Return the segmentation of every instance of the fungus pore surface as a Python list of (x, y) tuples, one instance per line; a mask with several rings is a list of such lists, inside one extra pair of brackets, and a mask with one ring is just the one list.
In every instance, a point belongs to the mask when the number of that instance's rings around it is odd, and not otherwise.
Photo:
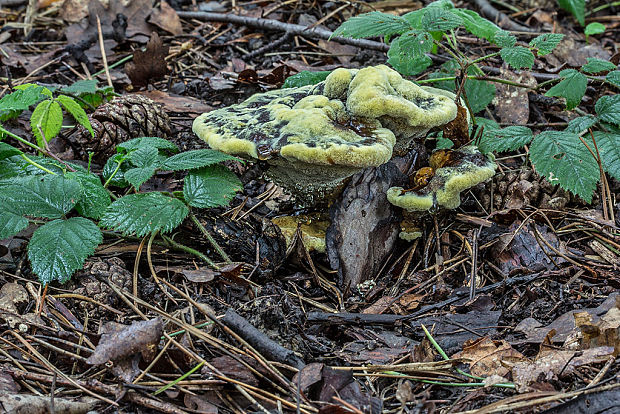
[(451, 121), (457, 114), (456, 106), (449, 96), (430, 92), (404, 79), (395, 71), (384, 65), (357, 70), (336, 69), (322, 83), (296, 88), (281, 89), (254, 95), (242, 103), (203, 114), (194, 121), (192, 130), (212, 148), (231, 154), (267, 161), (272, 167), (268, 172), (272, 179), (303, 198), (316, 198), (335, 190), (345, 178), (364, 168), (383, 164), (389, 160), (395, 150), (406, 149), (411, 140), (424, 135), (430, 129)]

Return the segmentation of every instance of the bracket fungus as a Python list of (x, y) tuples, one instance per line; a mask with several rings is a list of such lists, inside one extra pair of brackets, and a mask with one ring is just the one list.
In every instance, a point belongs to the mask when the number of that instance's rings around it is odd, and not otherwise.
[[(432, 154), (429, 161), (430, 167), (426, 167), (420, 170), (414, 178), (414, 189), (406, 190), (401, 187), (393, 187), (388, 190), (387, 197), (389, 202), (410, 212), (425, 212), (441, 207), (452, 209), (459, 207), (461, 202), (460, 196), (461, 192), (493, 177), (496, 167), (495, 161), (482, 155), (475, 146), (467, 146), (454, 150), (439, 150)], [(432, 175), (428, 175), (428, 169), (432, 170)]]
[(336, 69), (322, 83), (295, 88), (282, 89), (254, 95), (242, 103), (203, 114), (193, 122), (193, 131), (213, 149), (251, 159), (264, 160), (269, 164), (268, 175), (272, 180), (288, 189), (307, 204), (313, 204), (329, 196), (341, 188), (348, 177), (365, 168), (382, 165), (392, 158), (393, 153), (399, 153), (407, 150), (412, 140), (423, 136), (431, 129), (445, 124), (455, 118), (457, 111), (455, 103), (446, 95), (428, 91), (403, 78), (395, 71), (384, 65), (359, 69)]

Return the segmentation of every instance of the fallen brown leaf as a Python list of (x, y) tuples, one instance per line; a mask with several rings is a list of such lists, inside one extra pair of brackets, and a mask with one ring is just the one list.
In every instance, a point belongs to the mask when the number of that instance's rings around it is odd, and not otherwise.
[(134, 52), (133, 62), (129, 62), (125, 67), (126, 72), (133, 85), (137, 87), (143, 87), (155, 80), (161, 79), (168, 74), (168, 70), (165, 59), (168, 53), (168, 47), (164, 45), (156, 32), (153, 32), (151, 38), (147, 44), (145, 52), (138, 50)]

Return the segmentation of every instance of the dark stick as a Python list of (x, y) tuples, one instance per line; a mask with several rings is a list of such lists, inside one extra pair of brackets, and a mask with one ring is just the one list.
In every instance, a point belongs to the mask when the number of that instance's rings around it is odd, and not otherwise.
[(294, 352), (283, 347), (265, 335), (232, 309), (228, 309), (226, 314), (219, 320), (249, 343), (253, 347), (265, 356), (275, 361), (290, 365), (300, 369), (304, 367), (305, 363), (299, 357), (294, 354)]
[[(350, 324), (385, 324), (390, 325), (399, 322), (408, 320), (422, 315), (430, 311), (440, 309), (446, 306), (454, 303), (469, 295), (469, 290), (454, 291), (455, 296), (449, 299), (433, 304), (424, 306), (414, 313), (407, 315), (350, 313), (345, 312), (341, 313), (312, 312), (308, 313), (307, 321), (310, 323), (336, 323), (341, 324), (345, 323)], [(528, 283), (541, 276), (540, 272), (527, 275), (518, 276), (478, 289), (476, 293), (480, 294), (485, 293), (501, 287), (509, 287), (516, 284), (524, 283)]]
[(474, 2), (484, 16), (498, 23), (505, 28), (509, 30), (527, 32), (532, 32), (534, 31), (531, 27), (524, 26), (511, 20), (509, 16), (501, 12), (496, 9), (486, 0), (474, 0)]
[(265, 30), (279, 31), (288, 32), (292, 35), (299, 35), (311, 38), (328, 39), (336, 42), (356, 46), (363, 48), (388, 52), (390, 45), (370, 40), (339, 37), (330, 38), (334, 32), (317, 27), (311, 28), (302, 25), (286, 23), (271, 19), (256, 18), (229, 14), (206, 12), (200, 12), (178, 11), (177, 13), (181, 18), (194, 19), (205, 21), (225, 22), (252, 27)]

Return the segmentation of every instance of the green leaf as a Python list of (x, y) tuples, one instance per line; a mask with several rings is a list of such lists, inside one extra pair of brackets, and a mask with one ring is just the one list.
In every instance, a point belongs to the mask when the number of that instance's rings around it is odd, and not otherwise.
[(282, 89), (287, 88), (298, 87), (317, 84), (325, 80), (332, 71), (318, 71), (314, 72), (308, 71), (302, 71), (287, 78), (282, 86)]
[(10, 145), (3, 142), (0, 142), (0, 160), (17, 155), (19, 155), (23, 153), (22, 151)]
[(565, 34), (551, 33), (546, 33), (536, 37), (530, 41), (529, 45), (534, 48), (538, 49), (538, 55), (543, 56), (548, 54), (552, 52), (562, 40)]
[(0, 240), (6, 239), (13, 236), (23, 230), (28, 226), (28, 220), (21, 215), (9, 210), (6, 205), (0, 210)]
[(453, 141), (443, 136), (443, 132), (442, 134), (441, 132), (437, 138), (436, 147), (434, 148), (439, 149), (449, 149), (453, 147), (454, 145)]
[(59, 95), (56, 99), (75, 120), (86, 129), (90, 132), (92, 137), (94, 137), (94, 132), (89, 119), (86, 113), (82, 107), (72, 98), (64, 95)]
[(538, 173), (553, 184), (559, 184), (563, 188), (583, 198), (586, 202), (590, 202), (597, 183), (600, 178), (600, 174), (597, 162), (576, 134), (564, 131), (544, 131), (535, 137), (530, 147), (530, 158)]
[(618, 88), (620, 88), (620, 70), (615, 70), (613, 71), (608, 73), (605, 80)]
[(237, 176), (223, 166), (217, 165), (191, 171), (185, 178), (183, 190), (184, 197), (187, 203), (193, 207), (206, 208), (228, 205), (234, 196), (236, 192), (242, 190), (242, 185)]
[[(109, 185), (115, 187), (124, 188), (129, 185), (123, 174), (130, 168), (128, 162), (122, 160), (126, 159), (126, 155), (122, 154), (116, 154), (108, 159), (104, 167), (102, 172), (102, 176), (105, 182), (109, 180)], [(121, 163), (120, 168), (118, 166), (119, 162)]]
[(496, 32), (502, 29), (490, 21), (480, 16), (477, 12), (466, 9), (457, 8), (452, 10), (452, 13), (462, 18), (466, 30), (475, 36), (490, 41), (494, 38)]
[(200, 150), (193, 150), (180, 153), (172, 156), (165, 160), (161, 168), (165, 170), (170, 170), (174, 171), (194, 169), (212, 165), (223, 161), (232, 160), (237, 160), (237, 158), (215, 150), (207, 149), (202, 149)]
[(111, 203), (110, 193), (105, 189), (102, 184), (100, 178), (93, 174), (81, 172), (69, 172), (64, 176), (68, 179), (72, 179), (78, 181), (82, 188), (81, 198), (76, 207), (77, 212), (84, 216), (95, 219), (99, 219), (105, 210)]
[(531, 51), (527, 48), (519, 46), (512, 47), (507, 47), (500, 50), (500, 54), (504, 61), (514, 68), (517, 69), (526, 68), (531, 69), (533, 65), (535, 57)]
[(587, 36), (604, 33), (606, 29), (606, 27), (602, 24), (598, 22), (592, 22), (585, 27), (584, 34)]
[(472, 79), (467, 79), (465, 85), (464, 89), (473, 113), (475, 114), (485, 109), (493, 100), (496, 94), (496, 86), (490, 82)]
[(157, 148), (150, 146), (140, 146), (135, 150), (130, 152), (127, 158), (130, 163), (135, 166), (140, 168), (147, 167), (157, 167), (159, 163), (159, 157), (158, 159), (159, 152)]
[(140, 237), (155, 231), (169, 232), (179, 226), (188, 214), (189, 210), (183, 202), (175, 198), (165, 196), (158, 192), (150, 192), (152, 193), (131, 194), (118, 199), (110, 205), (100, 221), (101, 226), (120, 231), (125, 235), (134, 234)]
[(596, 117), (590, 115), (578, 117), (574, 119), (569, 122), (567, 127), (565, 130), (572, 133), (579, 134), (595, 125), (597, 121)]
[(596, 58), (587, 58), (587, 63), (582, 66), (581, 70), (586, 73), (597, 73), (609, 71), (616, 69), (616, 65), (609, 61)]
[(496, 130), (485, 131), (478, 145), (481, 152), (486, 154), (492, 152), (503, 152), (516, 150), (530, 143), (533, 138), (533, 133), (529, 128), (522, 126), (510, 126), (505, 128)]
[(63, 115), (61, 107), (57, 102), (48, 99), (38, 104), (32, 113), (30, 121), (33, 134), (37, 138), (37, 143), (40, 148), (45, 148), (45, 144), (44, 139), (48, 142), (52, 139), (59, 133), (62, 126)]
[(375, 11), (359, 15), (346, 21), (338, 28), (334, 32), (331, 37), (341, 36), (344, 37), (361, 38), (381, 36), (385, 36), (403, 33), (411, 28), (409, 22), (402, 17)]
[(34, 217), (55, 218), (61, 217), (71, 210), (81, 198), (82, 189), (80, 184), (74, 180), (70, 180), (58, 175), (48, 175), (41, 177), (37, 176), (21, 177), (8, 180), (0, 187), (0, 201), (12, 204), (17, 209), (16, 213), (22, 214)]
[(122, 153), (127, 153), (131, 151), (135, 150), (141, 147), (153, 147), (162, 150), (166, 150), (175, 153), (179, 151), (178, 147), (170, 141), (162, 138), (156, 137), (141, 137), (126, 141), (117, 145), (117, 152)]
[(595, 131), (594, 135), (604, 169), (608, 173), (617, 180), (620, 180), (620, 134), (600, 131)]
[(433, 44), (433, 39), (431, 34), (425, 31), (417, 30), (410, 30), (396, 39), (391, 43), (391, 47), (397, 46), (398, 50), (398, 53), (402, 55), (408, 55), (417, 58), (431, 51)]
[(508, 48), (512, 47), (516, 44), (517, 38), (509, 32), (504, 30), (500, 30), (495, 33), (493, 39), (493, 43), (502, 48)]
[(568, 110), (574, 109), (581, 101), (585, 93), (587, 84), (587, 80), (586, 76), (574, 69), (564, 69), (559, 74), (562, 80), (551, 88), (545, 94), (545, 96), (549, 96), (562, 97), (566, 99), (566, 105)]
[(620, 127), (620, 95), (607, 95), (598, 99), (595, 105), (595, 110), (599, 117), (602, 121), (614, 124)]
[(585, 0), (557, 0), (561, 8), (571, 13), (583, 27), (585, 23)]
[(98, 227), (91, 221), (82, 217), (74, 217), (67, 220), (55, 220), (45, 224), (35, 231), (28, 246), (28, 256), (32, 266), (32, 270), (43, 284), (56, 280), (63, 283), (70, 279), (75, 271), (82, 268), (86, 258), (93, 254), (96, 248), (103, 240), (102, 234)]
[(19, 115), (22, 111), (27, 109), (41, 100), (44, 96), (41, 92), (44, 87), (38, 86), (34, 86), (24, 89), (19, 89), (11, 93), (4, 96), (0, 99), (0, 121), (5, 121)]
[(422, 72), (432, 64), (432, 60), (428, 56), (424, 55), (417, 58), (404, 54), (401, 54), (399, 48), (393, 45), (388, 52), (388, 63), (401, 74), (407, 76), (411, 76), (416, 75)]
[(140, 186), (154, 175), (156, 168), (152, 167), (139, 167), (137, 168), (131, 168), (124, 172), (124, 176), (127, 181), (137, 190), (139, 190)]
[(69, 94), (78, 95), (96, 93), (98, 88), (97, 87), (97, 79), (87, 79), (85, 80), (80, 80), (75, 82), (69, 86), (62, 88), (61, 91)]
[(445, 32), (463, 25), (463, 19), (447, 10), (437, 7), (430, 7), (426, 12), (422, 18), (422, 29), (429, 31)]

